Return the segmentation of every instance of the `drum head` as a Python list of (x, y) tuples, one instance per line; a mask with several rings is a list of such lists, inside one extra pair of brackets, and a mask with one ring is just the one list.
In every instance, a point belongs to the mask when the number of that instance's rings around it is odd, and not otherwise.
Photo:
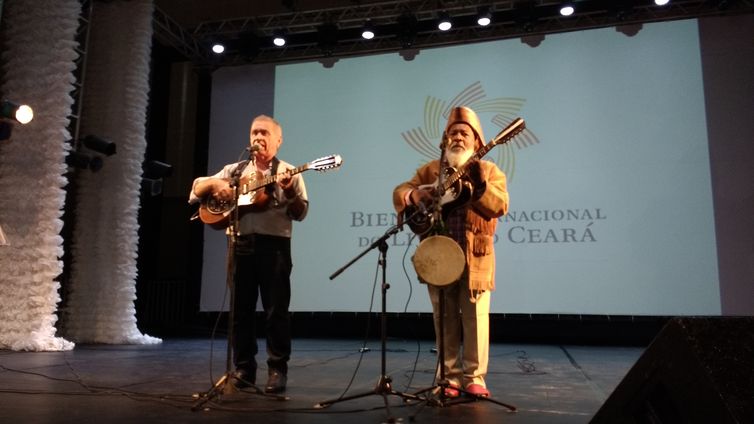
[(449, 237), (445, 236), (436, 235), (427, 238), (420, 242), (412, 259), (415, 269), (421, 281), (436, 286), (444, 286), (456, 282), (462, 275), (466, 265), (464, 253), (458, 243)]

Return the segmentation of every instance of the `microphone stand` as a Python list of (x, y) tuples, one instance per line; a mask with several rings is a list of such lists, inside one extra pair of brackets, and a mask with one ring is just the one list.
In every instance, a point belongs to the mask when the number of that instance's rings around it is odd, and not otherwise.
[[(222, 395), (236, 394), (239, 390), (233, 383), (234, 376), (232, 370), (232, 359), (235, 336), (234, 329), (236, 286), (234, 279), (235, 273), (235, 255), (238, 235), (240, 235), (239, 224), (240, 217), (238, 204), (240, 195), (240, 177), (249, 162), (253, 161), (253, 150), (246, 148), (249, 153), (249, 159), (243, 167), (239, 164), (230, 179), (229, 184), (233, 191), (233, 205), (227, 231), (228, 243), (226, 257), (226, 284), (230, 291), (228, 322), (226, 357), (226, 371), (207, 392), (203, 393), (191, 409), (195, 411), (201, 409), (203, 405), (215, 398), (220, 399)], [(256, 394), (265, 395), (256, 385), (250, 385)]]
[(411, 394), (397, 391), (392, 388), (392, 378), (386, 375), (386, 348), (387, 330), (386, 299), (387, 291), (390, 286), (386, 282), (386, 255), (388, 247), (386, 240), (393, 235), (398, 233), (403, 226), (397, 225), (391, 228), (382, 236), (373, 242), (369, 247), (330, 276), (330, 280), (334, 279), (347, 268), (370, 251), (377, 247), (380, 253), (378, 264), (381, 266), (382, 274), (381, 297), (380, 330), (381, 338), (381, 373), (377, 383), (373, 390), (346, 397), (342, 396), (336, 399), (322, 401), (314, 405), (314, 408), (321, 409), (336, 403), (360, 398), (371, 395), (377, 395), (382, 396), (388, 416), (388, 422), (395, 422), (395, 420), (391, 415), (387, 395), (393, 395), (401, 397), (406, 402), (412, 400), (421, 401), (421, 397)]

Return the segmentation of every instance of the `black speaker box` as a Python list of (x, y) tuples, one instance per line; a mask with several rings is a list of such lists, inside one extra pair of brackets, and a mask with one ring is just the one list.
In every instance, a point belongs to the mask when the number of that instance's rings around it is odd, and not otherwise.
[(686, 317), (670, 319), (591, 420), (592, 424), (604, 424), (737, 423), (754, 424), (754, 317)]

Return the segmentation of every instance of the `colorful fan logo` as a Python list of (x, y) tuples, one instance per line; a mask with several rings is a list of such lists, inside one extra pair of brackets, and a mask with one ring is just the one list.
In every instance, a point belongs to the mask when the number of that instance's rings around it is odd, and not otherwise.
[[(444, 127), (448, 114), (452, 108), (459, 106), (467, 106), (474, 110), (480, 117), (493, 114), (489, 122), (482, 122), (485, 134), (494, 134), (504, 128), (520, 115), (520, 111), (525, 103), (525, 99), (509, 97), (488, 98), (482, 87), (481, 82), (477, 81), (464, 89), (452, 99), (448, 101), (429, 96), (425, 100), (423, 126), (406, 131), (401, 134), (406, 143), (428, 161), (438, 159), (441, 153), (439, 147)], [(486, 159), (495, 162), (506, 174), (509, 180), (513, 179), (515, 171), (515, 151), (541, 143), (536, 135), (527, 128), (509, 142), (492, 151)]]

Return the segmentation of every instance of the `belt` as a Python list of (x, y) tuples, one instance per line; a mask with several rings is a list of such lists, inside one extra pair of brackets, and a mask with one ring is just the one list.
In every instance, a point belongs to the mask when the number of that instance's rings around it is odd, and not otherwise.
[(247, 234), (238, 236), (237, 240), (238, 244), (250, 247), (269, 248), (290, 248), (290, 238), (288, 237), (277, 236), (261, 234)]

